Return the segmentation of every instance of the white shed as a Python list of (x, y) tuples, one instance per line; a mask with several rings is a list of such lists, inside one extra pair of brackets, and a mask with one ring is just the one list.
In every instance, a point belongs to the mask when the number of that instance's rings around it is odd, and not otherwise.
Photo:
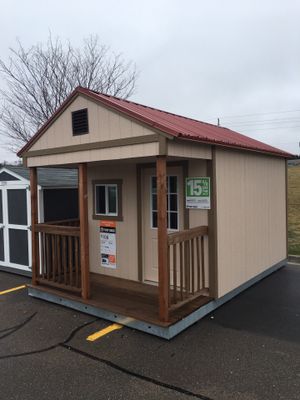
[[(22, 166), (6, 166), (0, 168), (0, 270), (19, 273), (26, 275), (30, 275), (32, 262), (31, 245), (31, 225), (30, 188), (29, 169)], [(77, 174), (77, 169), (56, 169), (44, 168), (39, 171), (38, 179), (39, 203), (39, 219), (41, 222), (78, 218)]]

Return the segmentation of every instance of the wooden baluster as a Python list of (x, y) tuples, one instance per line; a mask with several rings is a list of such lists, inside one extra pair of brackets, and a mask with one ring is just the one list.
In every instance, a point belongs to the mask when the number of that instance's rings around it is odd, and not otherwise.
[(192, 278), (191, 286), (192, 294), (194, 294), (195, 290), (194, 291), (195, 275), (194, 266), (195, 268), (194, 261), (194, 239), (193, 237), (190, 241), (191, 251), (191, 280)]
[(41, 271), (41, 275), (44, 280), (45, 276), (45, 264), (44, 241), (44, 234), (43, 232), (39, 234), (40, 244), (41, 261), (40, 266)]
[(56, 279), (56, 268), (57, 264), (56, 255), (56, 246), (55, 235), (51, 235), (51, 239), (52, 255), (52, 279), (55, 283)]
[(202, 288), (205, 288), (205, 267), (204, 250), (204, 236), (201, 236), (201, 259), (202, 275)]
[(62, 236), (58, 235), (56, 237), (56, 245), (57, 265), (58, 277), (58, 281), (60, 284), (62, 279), (61, 272), (61, 237)]
[(51, 263), (50, 243), (50, 239), (49, 234), (45, 234), (46, 238), (46, 250), (47, 268), (47, 280), (50, 280), (51, 270), (52, 270)]
[(196, 240), (196, 249), (197, 267), (197, 291), (201, 290), (200, 289), (200, 257), (200, 248), (199, 237), (197, 237)]
[(176, 305), (177, 301), (177, 248), (176, 244), (173, 244), (173, 292), (174, 302)]
[(72, 242), (72, 238), (70, 235), (68, 238), (68, 248), (69, 266), (69, 272), (70, 286), (73, 286), (73, 253)]
[(75, 281), (75, 286), (78, 287), (79, 287), (79, 248), (78, 237), (74, 237), (75, 247)]
[(183, 280), (184, 278), (183, 269), (184, 271), (183, 264), (183, 243), (181, 242), (179, 243), (180, 257), (180, 292), (181, 300), (183, 300), (183, 290), (184, 284)]
[(66, 238), (64, 235), (62, 238), (62, 257), (63, 269), (64, 279), (64, 283), (66, 286), (68, 281), (67, 272), (67, 253)]
[(190, 292), (190, 243), (188, 239), (186, 242), (185, 240), (185, 266), (186, 284), (186, 297), (188, 297)]

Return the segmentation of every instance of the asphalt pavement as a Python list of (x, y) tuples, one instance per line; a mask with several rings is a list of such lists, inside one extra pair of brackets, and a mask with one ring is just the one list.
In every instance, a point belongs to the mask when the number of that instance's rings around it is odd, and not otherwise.
[(150, 399), (255, 400), (300, 400), (300, 266), (288, 265), (244, 292), (170, 341), (165, 340), (124, 327), (109, 333), (92, 342), (87, 340), (87, 336), (111, 326), (111, 322), (103, 320), (37, 299), (30, 298), (24, 288), (4, 294), (4, 290), (18, 287), (30, 281), (26, 278), (0, 271), (0, 399), (78, 400), (111, 399)]

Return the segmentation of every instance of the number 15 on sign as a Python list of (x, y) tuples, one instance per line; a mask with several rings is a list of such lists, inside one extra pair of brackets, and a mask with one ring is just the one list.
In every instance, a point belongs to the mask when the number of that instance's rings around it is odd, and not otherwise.
[(186, 208), (195, 209), (210, 209), (211, 205), (210, 204), (210, 177), (187, 177), (186, 180)]

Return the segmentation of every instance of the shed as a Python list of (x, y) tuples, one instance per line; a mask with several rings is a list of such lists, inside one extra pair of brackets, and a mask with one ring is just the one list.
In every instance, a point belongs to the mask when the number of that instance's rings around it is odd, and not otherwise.
[[(33, 274), (29, 295), (61, 304), (166, 338), (171, 338), (232, 297), (285, 264), (287, 257), (287, 237), (286, 160), (292, 156), (283, 151), (228, 129), (78, 87), (19, 153), (31, 172)], [(41, 167), (58, 168), (64, 166), (79, 169), (79, 220), (76, 225), (38, 223), (37, 171)]]
[[(32, 256), (31, 247), (31, 217), (30, 194), (30, 173), (28, 168), (21, 166), (7, 165), (0, 168), (0, 270), (18, 273), (26, 275), (31, 275)], [(78, 218), (78, 184), (77, 169), (61, 169), (40, 168), (38, 174), (38, 193), (39, 201), (38, 218), (39, 222), (76, 219)]]

